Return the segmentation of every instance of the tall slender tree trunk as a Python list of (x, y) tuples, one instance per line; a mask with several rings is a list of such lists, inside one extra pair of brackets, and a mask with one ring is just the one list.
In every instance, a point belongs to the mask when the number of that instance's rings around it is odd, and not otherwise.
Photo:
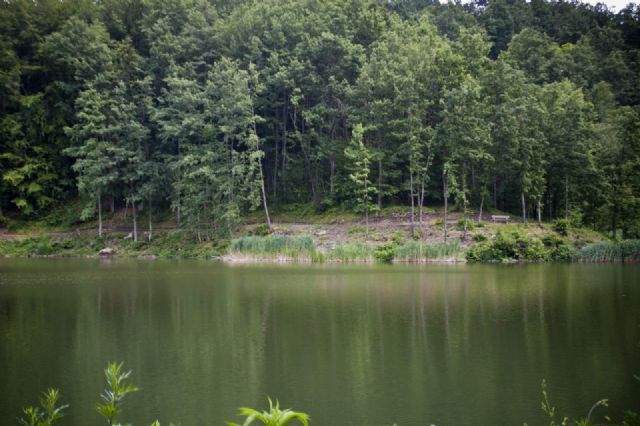
[(377, 164), (378, 162), (378, 182), (377, 201), (378, 211), (377, 209), (377, 214), (379, 217), (382, 207), (382, 187), (381, 189), (382, 183), (383, 172), (382, 165), (382, 160), (378, 158)]
[[(258, 166), (261, 188), (262, 202), (265, 214), (265, 218), (267, 223), (268, 228), (271, 229), (272, 225), (267, 202), (265, 185), (262, 165), (262, 161), (259, 157), (258, 162)], [(255, 149), (257, 153), (260, 150), (259, 141), (257, 134), (257, 128), (255, 118), (255, 113), (253, 103), (251, 104), (252, 112), (252, 123), (254, 135), (256, 136), (256, 144)]]
[(112, 194), (110, 198), (110, 210), (111, 214), (115, 213), (115, 195)]
[(568, 175), (565, 175), (565, 220), (568, 220), (569, 208), (569, 196), (568, 179)]
[(541, 226), (542, 224), (542, 212), (541, 199), (542, 198), (538, 197), (537, 204), (537, 211), (538, 225)]
[(181, 198), (179, 193), (178, 196), (178, 197), (176, 209), (176, 221), (177, 227), (180, 227), (181, 225), (181, 208), (180, 210), (181, 204)]
[(617, 240), (617, 232), (618, 212), (618, 207), (617, 196), (613, 206), (611, 219), (612, 237)]
[(152, 202), (150, 198), (148, 201), (149, 210), (148, 213), (148, 224), (149, 228), (148, 241), (151, 242), (152, 240), (152, 231), (153, 233), (152, 224)]
[(284, 96), (284, 102), (282, 110), (282, 123), (281, 146), (281, 177), (282, 193), (286, 195), (286, 155), (287, 143), (286, 139), (288, 119), (288, 95), (285, 89)]
[(498, 205), (497, 204), (497, 177), (494, 177), (493, 186), (493, 200), (494, 204), (493, 207), (497, 209)]
[(467, 233), (467, 209), (466, 186), (466, 168), (467, 167), (463, 168), (463, 172), (461, 178), (462, 183), (463, 199), (463, 241), (466, 241)]
[(133, 237), (135, 242), (139, 241), (138, 240), (138, 231), (137, 216), (137, 212), (135, 200), (132, 200), (132, 209), (133, 229)]
[(524, 191), (521, 191), (521, 198), (522, 216), (522, 222), (525, 223), (526, 223), (526, 211), (525, 196)]
[(479, 208), (479, 212), (477, 222), (479, 224), (481, 223), (483, 211), (484, 197), (484, 192), (481, 196), (481, 202)]
[(446, 171), (444, 171), (443, 174), (443, 186), (444, 208), (444, 218), (443, 222), (444, 234), (444, 241), (446, 244), (447, 240), (447, 229), (448, 207), (448, 177)]
[[(277, 175), (279, 162), (278, 157), (278, 141), (276, 140), (274, 144), (274, 163), (273, 167), (272, 186), (272, 195), (274, 199), (276, 198), (277, 194)], [(274, 133), (276, 133), (275, 129), (274, 128)]]
[(410, 171), (410, 187), (411, 209), (410, 227), (411, 231), (411, 237), (412, 239), (414, 235), (414, 231), (415, 223), (414, 224), (415, 217), (415, 203), (414, 190), (413, 175), (413, 171)]
[(335, 168), (336, 164), (335, 160), (335, 156), (332, 154), (329, 160), (330, 162), (330, 195), (332, 196), (334, 195), (335, 185)]
[(368, 240), (369, 234), (369, 198), (368, 185), (365, 181), (365, 240)]
[(98, 211), (98, 217), (99, 221), (98, 226), (98, 233), (99, 237), (102, 237), (103, 228), (102, 211), (102, 198), (100, 193), (98, 193), (97, 203)]
[(420, 187), (419, 202), (419, 221), (421, 227), (423, 224), (423, 215), (424, 205), (425, 185), (424, 179), (425, 178), (421, 179)]

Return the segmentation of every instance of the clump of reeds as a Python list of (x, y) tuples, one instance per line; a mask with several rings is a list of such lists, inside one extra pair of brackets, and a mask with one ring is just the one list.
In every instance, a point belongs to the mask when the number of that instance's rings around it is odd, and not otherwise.
[(373, 262), (375, 260), (374, 255), (374, 249), (369, 245), (361, 243), (348, 243), (339, 245), (330, 251), (326, 256), (326, 260), (347, 263)]
[(281, 257), (295, 259), (301, 259), (305, 258), (310, 260), (314, 258), (316, 254), (316, 248), (313, 239), (309, 236), (301, 236), (297, 237), (276, 235), (270, 235), (268, 236), (246, 236), (232, 240), (230, 247), (230, 254), (246, 255), (267, 258), (277, 258)]
[(640, 262), (640, 240), (625, 240), (621, 241), (603, 241), (594, 243), (587, 245), (580, 249), (575, 257), (575, 260), (585, 262)]
[(462, 248), (459, 240), (452, 240), (445, 243), (441, 242), (433, 244), (427, 244), (416, 241), (409, 241), (395, 249), (395, 253), (394, 260), (401, 262), (420, 262), (432, 259), (438, 259), (454, 257), (461, 252)]

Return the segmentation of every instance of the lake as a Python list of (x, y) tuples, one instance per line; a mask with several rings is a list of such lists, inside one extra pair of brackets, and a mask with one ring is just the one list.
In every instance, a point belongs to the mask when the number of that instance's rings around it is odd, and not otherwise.
[(71, 404), (63, 424), (69, 426), (102, 424), (94, 408), (104, 383), (103, 368), (109, 360), (123, 361), (141, 391), (131, 395), (125, 404), (123, 421), (145, 426), (157, 417), (165, 425), (223, 425), (225, 420), (236, 421), (237, 406), (266, 407), (267, 395), (294, 409), (309, 413), (316, 426), (505, 425), (542, 424), (540, 381), (546, 378), (551, 401), (562, 415), (585, 416), (594, 401), (608, 397), (611, 406), (596, 412), (619, 415), (624, 408), (640, 411), (640, 383), (631, 376), (640, 373), (640, 265), (391, 265), (387, 266), (303, 265), (230, 265), (209, 261), (49, 259), (32, 260), (0, 259), (0, 424), (15, 424), (23, 406), (36, 403), (41, 392), (48, 387), (59, 387), (64, 401)]

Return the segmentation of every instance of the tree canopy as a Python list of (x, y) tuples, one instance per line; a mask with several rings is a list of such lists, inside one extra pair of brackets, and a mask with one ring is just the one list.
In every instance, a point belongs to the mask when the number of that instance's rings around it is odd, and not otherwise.
[(102, 217), (103, 200), (132, 207), (133, 217), (140, 208), (173, 208), (179, 225), (202, 235), (231, 232), (245, 212), (261, 208), (270, 224), (269, 207), (292, 203), (311, 203), (319, 210), (339, 205), (367, 213), (390, 203), (410, 207), (412, 224), (421, 219), (425, 205), (454, 203), (466, 215), (493, 207), (531, 220), (567, 218), (623, 238), (640, 236), (640, 6), (632, 4), (617, 12), (575, 1), (478, 0), (467, 4), (419, 0), (116, 0), (105, 2), (78, 0), (7, 0), (0, 3), (0, 214), (35, 215), (77, 196), (87, 201), (84, 216)]

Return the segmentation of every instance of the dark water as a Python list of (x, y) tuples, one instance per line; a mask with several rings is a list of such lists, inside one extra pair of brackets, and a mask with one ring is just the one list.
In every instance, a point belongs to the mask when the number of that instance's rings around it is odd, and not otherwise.
[(640, 373), (640, 265), (393, 266), (230, 266), (214, 262), (58, 260), (0, 260), (0, 424), (13, 424), (23, 405), (36, 402), (40, 392), (50, 386), (59, 387), (70, 407), (65, 426), (101, 424), (94, 407), (103, 383), (102, 369), (108, 360), (123, 360), (140, 390), (127, 401), (123, 420), (141, 426), (156, 418), (188, 425), (222, 425), (224, 420), (236, 420), (236, 406), (265, 407), (267, 394), (278, 399), (286, 406), (310, 413), (316, 426), (389, 425), (511, 425), (542, 424), (540, 382), (546, 377), (552, 401), (564, 415), (584, 416), (594, 401), (609, 397), (611, 406), (599, 413), (619, 414), (624, 407), (640, 410), (640, 385), (631, 375)]

